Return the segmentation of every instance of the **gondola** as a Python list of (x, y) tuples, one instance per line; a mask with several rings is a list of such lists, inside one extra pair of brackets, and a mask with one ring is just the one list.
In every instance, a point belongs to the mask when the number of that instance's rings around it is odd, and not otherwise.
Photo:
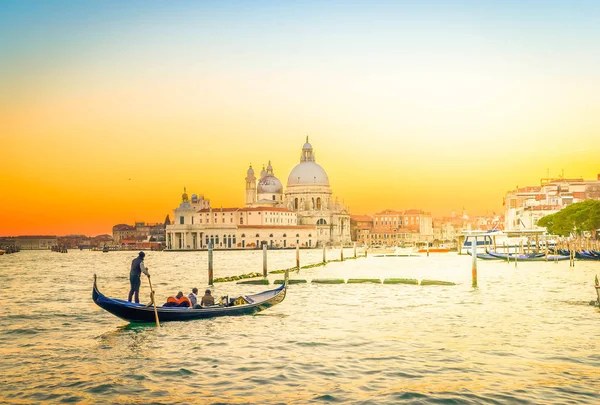
[(489, 251), (488, 254), (499, 259), (512, 261), (516, 259), (518, 261), (556, 261), (569, 260), (570, 258), (569, 256), (561, 255), (548, 255), (546, 258), (545, 254), (538, 253), (534, 254), (507, 254), (497, 253), (493, 251)]
[[(278, 288), (251, 295), (240, 296), (244, 299), (237, 301), (247, 302), (236, 306), (232, 301), (230, 306), (216, 305), (199, 309), (175, 307), (157, 307), (159, 322), (178, 321), (183, 321), (224, 316), (233, 316), (250, 315), (262, 311), (282, 302), (285, 298), (288, 282), (287, 276), (284, 283)], [(92, 299), (98, 306), (110, 313), (126, 321), (134, 323), (155, 323), (154, 307), (129, 302), (125, 300), (107, 297), (98, 290), (95, 274), (92, 295)]]

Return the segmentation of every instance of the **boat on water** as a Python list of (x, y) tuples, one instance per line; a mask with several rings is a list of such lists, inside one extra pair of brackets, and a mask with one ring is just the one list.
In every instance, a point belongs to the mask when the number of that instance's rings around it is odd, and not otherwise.
[(498, 253), (493, 251), (489, 251), (488, 254), (498, 259), (514, 261), (514, 260), (521, 261), (556, 261), (569, 260), (570, 256), (549, 254), (547, 257), (544, 253), (522, 254), (512, 254)]
[[(581, 251), (576, 251), (574, 252), (575, 256), (576, 259), (581, 260), (596, 261), (600, 261), (600, 252), (598, 252), (594, 250), (583, 250)], [(569, 256), (571, 253), (571, 251), (566, 249), (559, 249), (555, 252), (561, 255), (565, 255)]]
[(0, 255), (4, 255), (5, 254), (5, 250), (0, 249)]
[[(285, 298), (288, 284), (288, 278), (286, 273), (285, 282), (278, 288), (251, 295), (244, 295), (232, 300), (228, 299), (221, 304), (197, 309), (186, 307), (168, 307), (156, 306), (159, 322), (178, 321), (183, 321), (216, 317), (249, 315), (254, 314), (269, 308), (282, 302)], [(94, 281), (92, 293), (92, 300), (102, 309), (126, 321), (133, 323), (155, 323), (154, 307), (129, 302), (125, 300), (107, 297), (100, 292), (97, 286), (96, 275), (94, 275)]]
[(448, 248), (442, 248), (440, 247), (436, 248), (432, 247), (428, 249), (426, 248), (420, 248), (418, 251), (418, 253), (428, 253), (426, 252), (433, 253), (445, 253), (450, 252), (450, 249)]
[[(468, 254), (468, 252), (472, 252), (473, 244), (476, 243), (476, 248), (477, 252), (485, 252), (490, 249), (497, 252), (512, 253), (517, 253), (527, 251), (532, 251), (536, 249), (543, 248), (553, 249), (557, 242), (545, 235), (545, 231), (537, 230), (523, 230), (515, 231), (491, 230), (489, 231), (464, 231), (459, 248), (460, 254)], [(536, 239), (538, 244), (536, 247)]]
[(421, 256), (411, 247), (399, 247), (392, 250), (390, 249), (385, 251), (385, 253), (375, 251), (374, 257), (402, 257)]

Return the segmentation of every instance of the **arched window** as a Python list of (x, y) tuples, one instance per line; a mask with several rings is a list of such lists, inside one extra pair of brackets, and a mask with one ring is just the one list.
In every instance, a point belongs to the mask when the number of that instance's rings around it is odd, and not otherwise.
[(308, 237), (312, 237), (312, 234), (309, 234)]
[(315, 200), (316, 199), (312, 198), (311, 205), (311, 209), (314, 210), (315, 206)]
[(299, 203), (298, 198), (295, 198), (294, 201), (294, 209), (296, 209), (296, 211), (299, 207)]
[(299, 237), (299, 234), (296, 234), (296, 237)]
[(256, 237), (259, 237), (259, 234), (257, 232)]
[(243, 225), (243, 217), (240, 217), (240, 225)]
[(241, 237), (244, 238), (245, 238), (245, 234), (242, 234)]
[(321, 210), (321, 199), (319, 196), (316, 201), (316, 206), (317, 210)]
[(288, 236), (285, 234), (283, 234), (284, 239), (286, 237)]
[(317, 221), (317, 225), (325, 225), (327, 224), (326, 220), (325, 220), (322, 218)]
[(272, 238), (273, 236), (273, 234), (271, 234), (268, 236)]

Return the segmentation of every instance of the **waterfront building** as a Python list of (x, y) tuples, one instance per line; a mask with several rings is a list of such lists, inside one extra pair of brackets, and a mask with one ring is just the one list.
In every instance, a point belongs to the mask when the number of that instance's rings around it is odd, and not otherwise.
[(245, 183), (245, 207), (214, 209), (204, 197), (190, 200), (185, 188), (180, 205), (174, 211), (174, 222), (166, 227), (168, 249), (206, 249), (209, 242), (213, 242), (214, 248), (230, 249), (237, 248), (257, 248), (265, 244), (271, 247), (285, 248), (298, 246), (307, 247), (343, 244), (348, 245), (351, 241), (349, 211), (333, 195), (327, 174), (321, 166), (316, 163), (313, 149), (307, 138), (302, 148), (300, 163), (295, 166), (290, 173), (285, 191), (281, 182), (276, 176), (271, 161), (261, 171), (258, 178), (251, 164), (246, 172)]
[(505, 212), (505, 229), (510, 231), (523, 230), (539, 230), (543, 228), (537, 226), (537, 222), (543, 217), (557, 212), (571, 204), (591, 199), (600, 200), (600, 173), (595, 180), (585, 180), (581, 178), (542, 178), (539, 186), (518, 187), (506, 193), (504, 200)]
[(373, 218), (367, 215), (351, 215), (350, 219), (351, 231), (351, 237), (353, 241), (363, 244), (370, 234), (373, 228)]
[(431, 213), (416, 209), (400, 211), (392, 210), (388, 209), (373, 215), (370, 225), (366, 216), (357, 216), (355, 220), (357, 224), (356, 229), (356, 242), (369, 246), (398, 246), (415, 244), (421, 242), (433, 241), (433, 225)]
[[(125, 224), (120, 224), (113, 226), (112, 233), (112, 238), (111, 245), (131, 245), (132, 243), (143, 242), (165, 242), (165, 231), (167, 224), (171, 224), (168, 215), (164, 223), (153, 223), (137, 222), (133, 225)], [(198, 204), (198, 206), (205, 206), (202, 204)]]
[(207, 249), (210, 243), (216, 249), (256, 249), (266, 245), (270, 248), (316, 247), (317, 243), (316, 226), (299, 225), (297, 214), (293, 211), (280, 207), (265, 206), (261, 207), (225, 208), (213, 209), (209, 207), (196, 211), (192, 206), (185, 191), (180, 206), (174, 210), (174, 223), (167, 226), (167, 249), (174, 250), (188, 250)]
[(16, 237), (16, 246), (22, 250), (47, 250), (54, 246), (58, 246), (57, 236), (53, 235), (27, 235), (25, 236), (20, 236)]

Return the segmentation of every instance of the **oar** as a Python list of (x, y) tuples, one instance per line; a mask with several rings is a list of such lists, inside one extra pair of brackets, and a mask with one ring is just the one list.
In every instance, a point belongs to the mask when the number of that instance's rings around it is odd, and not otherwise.
[(151, 298), (154, 309), (156, 324), (157, 328), (160, 327), (158, 314), (155, 302), (155, 295), (154, 291), (152, 287), (150, 276), (148, 276), (148, 279), (151, 291)]

